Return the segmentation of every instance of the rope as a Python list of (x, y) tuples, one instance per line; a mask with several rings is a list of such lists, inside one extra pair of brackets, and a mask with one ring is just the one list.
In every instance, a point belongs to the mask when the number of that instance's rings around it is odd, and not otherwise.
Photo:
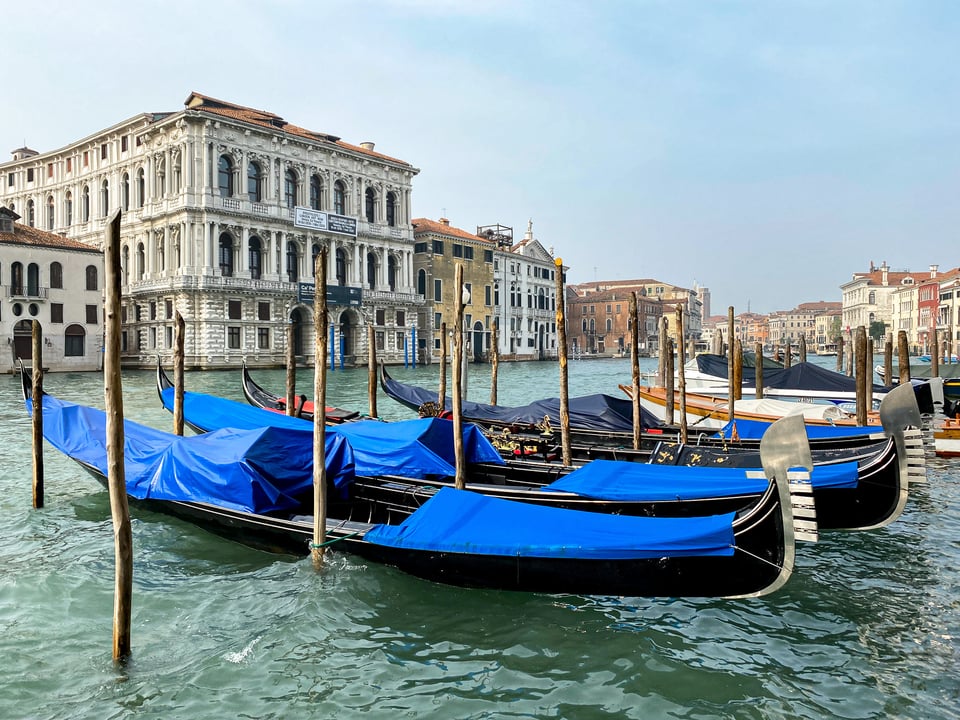
[(343, 540), (362, 534), (365, 531), (355, 531), (355, 532), (318, 544), (311, 541), (308, 545), (311, 550), (321, 549)]
[[(779, 569), (787, 568), (786, 565), (781, 566), (755, 554), (741, 547), (734, 546), (734, 549), (770, 566)], [(792, 574), (794, 570), (794, 566), (787, 569), (789, 569)]]

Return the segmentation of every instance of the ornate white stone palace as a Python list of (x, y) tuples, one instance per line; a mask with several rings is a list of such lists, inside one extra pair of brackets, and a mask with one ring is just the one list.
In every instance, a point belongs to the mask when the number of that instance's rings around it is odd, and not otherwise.
[[(276, 115), (192, 93), (180, 112), (140, 114), (55, 151), (39, 153), (24, 147), (14, 152), (14, 161), (0, 165), (0, 204), (14, 208), (24, 223), (101, 248), (107, 220), (118, 207), (122, 211), (123, 356), (126, 367), (149, 367), (158, 355), (172, 354), (176, 312), (186, 320), (185, 350), (187, 367), (210, 368), (236, 366), (242, 358), (252, 365), (283, 365), (286, 353), (286, 327), (292, 322), (296, 355), (310, 365), (314, 353), (312, 286), (314, 259), (325, 244), (331, 252), (327, 276), (333, 358), (337, 364), (366, 363), (368, 326), (374, 325), (379, 357), (388, 362), (401, 361), (425, 298), (415, 290), (410, 202), (412, 179), (419, 171), (408, 163), (374, 151), (374, 143), (348, 144), (335, 136), (294, 126)], [(295, 222), (294, 217), (310, 216), (308, 223)]]

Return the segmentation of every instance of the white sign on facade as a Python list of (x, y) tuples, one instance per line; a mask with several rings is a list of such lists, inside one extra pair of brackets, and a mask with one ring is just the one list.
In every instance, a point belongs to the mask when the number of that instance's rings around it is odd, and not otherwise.
[(297, 206), (294, 210), (294, 226), (318, 231), (357, 236), (357, 222), (356, 218), (320, 211), (305, 207)]

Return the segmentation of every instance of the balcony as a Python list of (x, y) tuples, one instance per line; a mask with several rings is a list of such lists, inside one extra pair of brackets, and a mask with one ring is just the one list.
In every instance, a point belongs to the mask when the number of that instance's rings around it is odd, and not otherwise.
[(5, 287), (6, 293), (6, 297), (13, 300), (45, 300), (48, 296), (48, 288), (44, 287), (29, 287), (25, 288), (22, 286), (10, 285)]

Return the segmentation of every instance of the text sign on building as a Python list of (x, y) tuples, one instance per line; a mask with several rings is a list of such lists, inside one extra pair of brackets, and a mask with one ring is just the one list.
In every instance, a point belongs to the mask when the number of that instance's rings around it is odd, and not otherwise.
[(297, 205), (294, 210), (294, 226), (318, 231), (357, 236), (357, 218), (315, 210)]
[[(328, 286), (327, 291), (327, 302), (328, 306), (350, 306), (359, 307), (362, 303), (362, 288), (356, 287)], [(312, 283), (298, 283), (298, 302), (305, 304), (314, 304), (315, 298), (315, 285)]]

